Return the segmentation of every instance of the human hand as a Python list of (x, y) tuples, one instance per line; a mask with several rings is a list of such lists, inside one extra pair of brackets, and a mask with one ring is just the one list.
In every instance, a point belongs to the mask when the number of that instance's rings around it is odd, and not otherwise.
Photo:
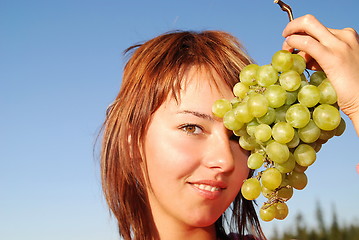
[(313, 70), (323, 70), (331, 82), (337, 93), (338, 97), (338, 103), (342, 111), (352, 120), (359, 136), (359, 37), (356, 31), (351, 28), (345, 28), (341, 30), (328, 28), (323, 25), (312, 15), (305, 15), (290, 22), (283, 31), (283, 35), (286, 39), (283, 44), (283, 48), (292, 52), (294, 48), (299, 50), (299, 54), (305, 58), (307, 62), (307, 68)]

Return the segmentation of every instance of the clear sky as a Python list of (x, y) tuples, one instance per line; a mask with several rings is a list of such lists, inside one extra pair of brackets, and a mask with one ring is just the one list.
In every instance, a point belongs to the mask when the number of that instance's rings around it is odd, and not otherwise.
[[(0, 190), (0, 239), (9, 240), (77, 240), (118, 239), (117, 230), (102, 197), (97, 153), (93, 154), (94, 145), (103, 120), (106, 108), (114, 98), (120, 86), (122, 69), (125, 62), (122, 51), (130, 45), (147, 40), (161, 33), (176, 29), (195, 30), (218, 29), (230, 32), (241, 40), (252, 57), (261, 65), (268, 64), (273, 53), (281, 48), (282, 40), (281, 33), (288, 20), (286, 14), (271, 0), (204, 0), (161, 1), (87, 0), (0, 0)], [(321, 203), (325, 216), (330, 218), (334, 207), (341, 222), (359, 222), (359, 176), (354, 169), (359, 160), (358, 154), (359, 140), (348, 118), (345, 135), (333, 139), (323, 146), (316, 163), (308, 171), (309, 182), (306, 189), (296, 192), (289, 202), (290, 214), (285, 221), (264, 223), (264, 229), (270, 235), (274, 227), (290, 227), (297, 212), (305, 209), (305, 218), (310, 224), (317, 200)], [(355, 0), (287, 0), (293, 9), (295, 17), (311, 12), (329, 27), (342, 28), (350, 26), (359, 29), (359, 2)]]

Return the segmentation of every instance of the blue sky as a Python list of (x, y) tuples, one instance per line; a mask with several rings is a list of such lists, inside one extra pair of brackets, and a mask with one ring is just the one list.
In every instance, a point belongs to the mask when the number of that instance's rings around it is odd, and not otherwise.
[[(122, 69), (125, 62), (122, 52), (130, 45), (147, 40), (161, 33), (176, 29), (193, 30), (219, 29), (230, 32), (240, 39), (251, 56), (260, 64), (268, 64), (272, 54), (281, 48), (282, 40), (281, 33), (288, 20), (286, 14), (271, 0), (212, 0), (178, 1), (64, 0), (60, 1), (54, 0), (0, 0), (0, 163), (0, 238), (8, 240), (32, 239), (41, 240), (118, 239), (116, 228), (102, 197), (97, 154), (93, 154), (94, 145), (101, 126), (106, 108), (114, 98), (120, 86)], [(317, 162), (308, 171), (309, 182), (307, 188), (296, 192), (289, 202), (290, 214), (286, 221), (263, 223), (264, 229), (269, 235), (274, 228), (290, 227), (297, 212), (301, 210), (306, 210), (305, 219), (311, 224), (316, 202), (320, 201), (326, 217), (330, 218), (334, 207), (341, 222), (359, 222), (358, 200), (359, 196), (359, 176), (354, 169), (359, 160), (357, 152), (359, 141), (348, 118), (346, 134), (328, 141), (319, 153)], [(329, 27), (342, 28), (350, 26), (359, 29), (359, 2), (354, 0), (342, 2), (335, 0), (322, 1), (318, 0), (287, 0), (293, 9), (295, 17), (310, 13), (316, 16)]]

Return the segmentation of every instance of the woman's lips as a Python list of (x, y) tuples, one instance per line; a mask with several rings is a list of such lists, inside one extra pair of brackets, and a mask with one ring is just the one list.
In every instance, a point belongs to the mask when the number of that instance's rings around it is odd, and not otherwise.
[(221, 188), (216, 187), (204, 184), (194, 184), (193, 183), (194, 187), (200, 188), (199, 189), (208, 191), (212, 192), (219, 191)]
[(190, 184), (192, 187), (198, 194), (206, 199), (208, 199), (212, 200), (218, 198), (221, 194), (223, 190), (227, 188), (227, 185), (223, 182), (207, 180), (203, 180), (205, 181), (190, 182)]

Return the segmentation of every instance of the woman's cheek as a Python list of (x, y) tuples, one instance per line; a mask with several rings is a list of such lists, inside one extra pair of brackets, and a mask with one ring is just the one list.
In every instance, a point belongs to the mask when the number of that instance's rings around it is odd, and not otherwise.
[(232, 153), (235, 161), (236, 161), (235, 173), (234, 176), (238, 176), (239, 187), (240, 186), (241, 186), (244, 180), (248, 177), (250, 170), (248, 167), (247, 163), (247, 159), (248, 159), (250, 153), (247, 151), (241, 148), (238, 143), (233, 141), (231, 144)]
[(194, 137), (181, 132), (178, 129), (178, 132), (175, 131), (164, 134), (161, 137), (157, 132), (157, 137), (150, 140), (146, 145), (146, 158), (148, 163), (152, 162), (156, 162), (155, 166), (161, 168), (167, 169), (167, 171), (177, 171), (180, 169), (192, 168), (199, 165), (200, 160), (201, 152), (201, 143)]
[(187, 134), (183, 133), (186, 136), (181, 136), (181, 134), (179, 134), (175, 136), (168, 141), (168, 148), (170, 152), (171, 150), (171, 156), (173, 156), (173, 161), (177, 161), (176, 162), (175, 164), (179, 164), (183, 167), (187, 167), (196, 166), (201, 163), (201, 157), (203, 154), (203, 143), (195, 136), (188, 136)]

